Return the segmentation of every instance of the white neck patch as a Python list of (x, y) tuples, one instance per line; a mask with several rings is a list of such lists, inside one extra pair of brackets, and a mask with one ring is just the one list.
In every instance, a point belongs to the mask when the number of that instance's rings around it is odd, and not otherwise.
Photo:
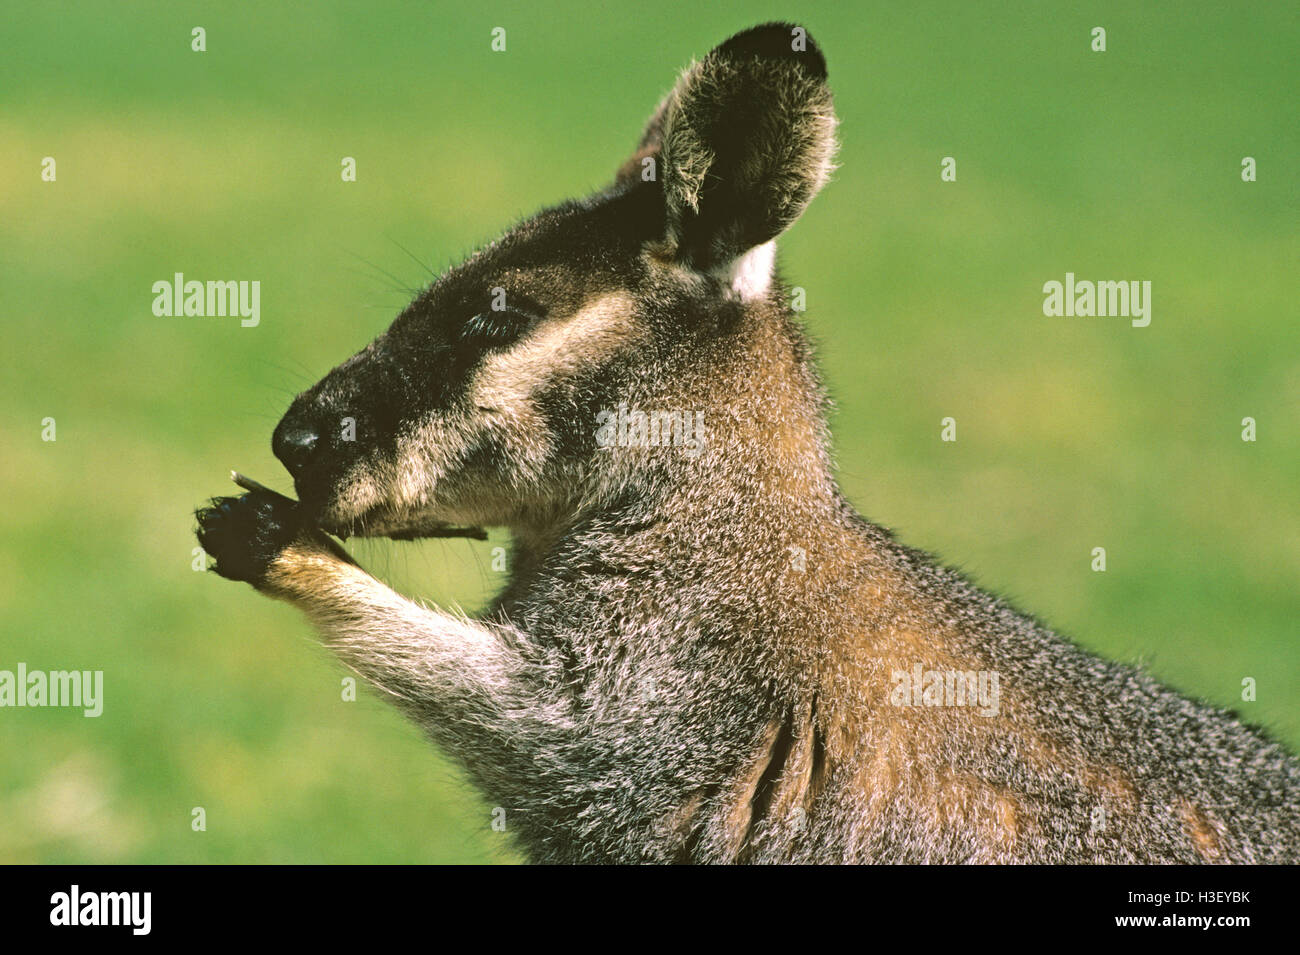
[(731, 263), (727, 273), (727, 280), (730, 287), (742, 301), (754, 300), (765, 295), (770, 287), (772, 281), (776, 251), (775, 240), (771, 240), (766, 243), (755, 247)]

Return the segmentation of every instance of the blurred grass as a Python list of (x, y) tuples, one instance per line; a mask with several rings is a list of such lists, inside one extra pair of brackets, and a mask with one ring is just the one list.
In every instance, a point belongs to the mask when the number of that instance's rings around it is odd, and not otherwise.
[[(823, 347), (842, 482), (858, 507), (1101, 653), (1144, 662), (1165, 681), (1230, 706), (1299, 744), (1300, 350), (1296, 346), (1296, 11), (1282, 6), (1222, 7), (1206, 3), (1039, 5), (813, 3), (809, 4), (484, 4), (249, 5), (97, 4), (10, 7), (0, 44), (0, 306), (8, 331), (0, 404), (6, 460), (0, 487), (0, 668), (103, 668), (107, 703), (99, 720), (68, 710), (0, 710), (0, 861), (511, 861), (514, 857), (459, 774), (374, 694), (342, 703), (339, 669), (293, 610), (191, 571), (191, 509), (235, 468), (284, 487), (267, 438), (290, 396), (380, 332), (427, 273), (404, 249), (436, 272), (536, 207), (603, 185), (680, 67), (740, 27), (797, 15), (826, 48), (842, 124), (841, 171), (781, 246), (786, 278), (808, 290), (808, 328)], [(405, 591), (477, 607), (498, 583), (489, 569), (491, 543), (362, 544), (357, 556)], [(1153, 323), (1042, 317), (1041, 284), (1064, 275), (1153, 281)], [(173, 274), (262, 281), (262, 321), (154, 318), (150, 285)], [(957, 157), (958, 182), (939, 183), (940, 157)], [(1089, 29), (1106, 26), (1109, 52), (1089, 52)], [(958, 419), (957, 444), (938, 441), (940, 418)], [(508, 53), (489, 52), (491, 27), (507, 27)], [(341, 157), (357, 157), (359, 182), (339, 181)], [(1258, 158), (1259, 182), (1239, 181), (1243, 155)], [(1107, 547), (1108, 573), (1088, 570), (1092, 547)], [(1258, 443), (1238, 439), (1243, 416), (1259, 420)], [(57, 158), (58, 182), (40, 182), (41, 157)], [(206, 27), (208, 52), (190, 52), (191, 27)], [(57, 418), (58, 442), (39, 440), (43, 417)], [(1258, 679), (1258, 702), (1239, 701), (1245, 676)], [(193, 806), (207, 809), (207, 832), (190, 831)]]

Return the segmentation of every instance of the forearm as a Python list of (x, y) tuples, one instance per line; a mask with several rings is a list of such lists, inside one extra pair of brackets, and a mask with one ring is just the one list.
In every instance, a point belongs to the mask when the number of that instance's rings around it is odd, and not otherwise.
[[(405, 708), (427, 719), (437, 714), (428, 711), (469, 707), (485, 709), (509, 704), (511, 675), (521, 664), (493, 629), (474, 621), (423, 607), (401, 596), (354, 564), (329, 551), (296, 543), (284, 549), (270, 564), (261, 589), (301, 608), (318, 628), (324, 641), (349, 667), (394, 697)], [(464, 713), (446, 712), (439, 715), (457, 718)]]

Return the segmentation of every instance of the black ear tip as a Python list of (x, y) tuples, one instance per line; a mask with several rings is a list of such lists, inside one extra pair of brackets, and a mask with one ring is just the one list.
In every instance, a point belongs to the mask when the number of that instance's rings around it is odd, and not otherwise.
[(736, 34), (724, 42), (712, 54), (720, 58), (749, 57), (785, 60), (797, 64), (815, 79), (826, 80), (827, 70), (825, 59), (820, 49), (806, 29), (795, 24), (784, 22), (772, 22), (756, 26)]

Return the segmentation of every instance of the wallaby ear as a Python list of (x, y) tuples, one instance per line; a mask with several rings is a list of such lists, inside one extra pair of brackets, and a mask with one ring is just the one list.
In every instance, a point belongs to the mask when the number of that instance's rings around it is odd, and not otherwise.
[(795, 221), (828, 178), (835, 149), (835, 118), (825, 61), (818, 47), (802, 28), (784, 22), (761, 25), (733, 36), (685, 71), (647, 126), (637, 154), (623, 167), (627, 174), (639, 174), (644, 156), (656, 156), (662, 181), (667, 225), (663, 252), (697, 269), (706, 270), (726, 265), (756, 246), (775, 238)]

